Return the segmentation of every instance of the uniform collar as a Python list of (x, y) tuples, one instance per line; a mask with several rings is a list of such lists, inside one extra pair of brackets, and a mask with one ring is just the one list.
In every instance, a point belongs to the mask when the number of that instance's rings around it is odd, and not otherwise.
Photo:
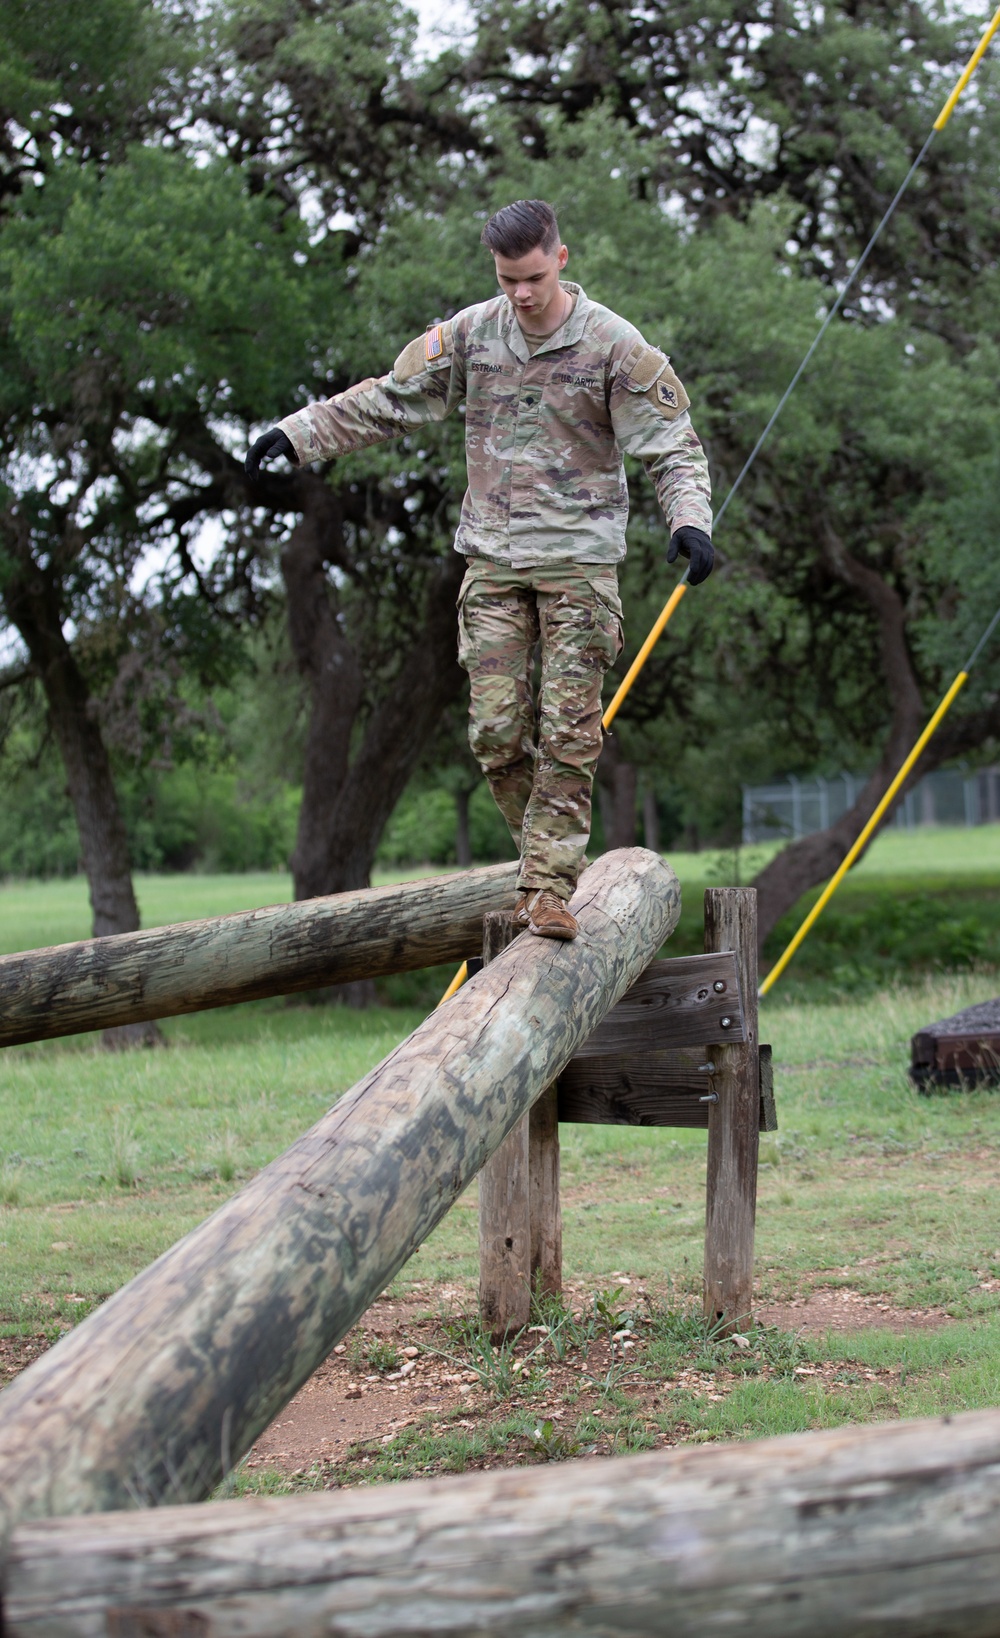
[(578, 342), (582, 337), (592, 305), (580, 285), (570, 281), (560, 280), (561, 288), (576, 298), (572, 313), (562, 326), (538, 348), (533, 355), (529, 352), (527, 342), (518, 322), (512, 305), (507, 298), (503, 297), (501, 332), (508, 347), (522, 363), (527, 363), (532, 356), (537, 357), (550, 350), (556, 350)]

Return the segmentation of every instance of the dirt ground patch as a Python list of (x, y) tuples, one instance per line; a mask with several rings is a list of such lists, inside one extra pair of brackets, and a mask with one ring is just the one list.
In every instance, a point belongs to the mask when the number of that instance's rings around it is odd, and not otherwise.
[(795, 1333), (810, 1335), (851, 1331), (867, 1328), (881, 1328), (900, 1334), (915, 1328), (931, 1328), (948, 1324), (951, 1318), (944, 1309), (932, 1307), (901, 1309), (876, 1298), (862, 1295), (848, 1288), (834, 1289), (820, 1288), (786, 1301), (760, 1304), (755, 1311), (756, 1322)]
[[(335, 1464), (353, 1447), (370, 1442), (388, 1443), (398, 1432), (426, 1419), (438, 1427), (473, 1429), (498, 1415), (498, 1403), (483, 1391), (475, 1373), (430, 1351), (449, 1348), (440, 1319), (428, 1316), (429, 1305), (474, 1313), (475, 1294), (447, 1288), (444, 1292), (429, 1292), (423, 1304), (377, 1302), (362, 1324), (315, 1373), (255, 1445), (247, 1457), (247, 1468), (303, 1473), (316, 1463)], [(942, 1309), (900, 1309), (848, 1289), (820, 1290), (787, 1301), (762, 1304), (754, 1313), (758, 1324), (805, 1336), (880, 1328), (898, 1333), (946, 1324), (950, 1318)], [(594, 1384), (625, 1355), (606, 1340), (592, 1345), (586, 1363), (547, 1364), (547, 1392), (530, 1407), (539, 1419), (571, 1422), (590, 1411), (600, 1415), (601, 1397)], [(659, 1382), (635, 1376), (622, 1386), (651, 1415), (678, 1389), (718, 1401), (739, 1379), (726, 1372), (691, 1369)], [(404, 1373), (380, 1373), (357, 1366), (361, 1333), (369, 1344), (376, 1338), (395, 1347)], [(894, 1372), (864, 1372), (867, 1379), (894, 1378)], [(801, 1375), (823, 1375), (821, 1371), (803, 1370)], [(666, 1445), (676, 1441), (663, 1437), (655, 1443)], [(406, 1349), (419, 1351), (406, 1359)]]
[[(459, 1295), (450, 1287), (444, 1292), (429, 1293), (421, 1303), (378, 1300), (364, 1317), (363, 1334), (368, 1343), (374, 1338), (395, 1347), (400, 1354), (398, 1372), (373, 1372), (353, 1356), (352, 1333), (318, 1369), (257, 1442), (247, 1457), (247, 1466), (294, 1470), (318, 1460), (335, 1461), (353, 1444), (398, 1431), (420, 1416), (453, 1411), (469, 1400), (476, 1378), (425, 1350), (443, 1346), (440, 1320), (426, 1316), (435, 1299), (446, 1309)], [(407, 1347), (420, 1350), (417, 1361), (405, 1357)]]
[(46, 1351), (51, 1344), (49, 1339), (43, 1334), (25, 1337), (0, 1338), (0, 1388), (10, 1381), (28, 1366), (33, 1360)]
[[(455, 1285), (427, 1286), (404, 1299), (381, 1298), (318, 1369), (247, 1454), (247, 1474), (274, 1472), (290, 1475), (324, 1472), (341, 1483), (345, 1459), (349, 1470), (410, 1428), (426, 1428), (434, 1437), (461, 1430), (478, 1433), (510, 1415), (515, 1405), (485, 1386), (448, 1330), (449, 1319), (476, 1314), (476, 1290)], [(660, 1379), (630, 1368), (643, 1352), (642, 1323), (636, 1329), (594, 1337), (585, 1354), (558, 1360), (543, 1346), (544, 1331), (538, 1327), (517, 1342), (518, 1370), (536, 1370), (530, 1398), (520, 1402), (530, 1422), (549, 1425), (558, 1437), (589, 1417), (586, 1452), (605, 1454), (619, 1448), (620, 1424), (607, 1391), (608, 1375), (618, 1373), (620, 1390), (628, 1395), (630, 1426), (649, 1446), (668, 1446), (693, 1434), (683, 1403), (720, 1404), (744, 1379), (720, 1357), (700, 1369), (695, 1351)], [(816, 1288), (780, 1301), (762, 1302), (754, 1313), (758, 1325), (803, 1338), (878, 1328), (898, 1333), (947, 1325), (950, 1316), (940, 1308), (900, 1308), (849, 1288)], [(44, 1335), (0, 1340), (0, 1384), (10, 1381), (49, 1345)], [(645, 1309), (646, 1285), (623, 1274), (617, 1283), (621, 1301), (639, 1315)], [(530, 1458), (531, 1440), (527, 1435), (474, 1465), (490, 1466)], [(841, 1366), (798, 1363), (794, 1376), (834, 1383)], [(565, 1293), (569, 1307), (582, 1310), (594, 1301), (589, 1284), (570, 1282)], [(889, 1387), (898, 1374), (895, 1370), (863, 1371), (857, 1379)], [(761, 1377), (774, 1374), (765, 1362)]]

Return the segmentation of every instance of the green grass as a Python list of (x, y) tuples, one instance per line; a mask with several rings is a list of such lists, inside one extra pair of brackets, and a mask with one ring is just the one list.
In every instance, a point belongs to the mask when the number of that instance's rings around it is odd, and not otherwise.
[[(908, 974), (1000, 965), (1000, 824), (969, 829), (941, 828), (884, 832), (844, 883), (776, 989), (776, 997), (823, 1000), (832, 992), (855, 994)], [(136, 882), (143, 924), (149, 927), (288, 901), (291, 879), (282, 872), (242, 875), (138, 875)], [(0, 954), (88, 937), (90, 921), (85, 882), (77, 879), (44, 882), (10, 882), (0, 885)], [(704, 887), (748, 881), (777, 851), (778, 843), (749, 848), (668, 854), (684, 888), (683, 913), (671, 946), (677, 954), (702, 948), (702, 902)], [(379, 980), (379, 999), (388, 1006), (431, 1008), (451, 977), (451, 968), (439, 968)], [(809, 893), (774, 929), (765, 947), (765, 965), (778, 956), (818, 892)], [(439, 871), (430, 866), (380, 873), (376, 884)]]
[(151, 1260), (309, 1126), (419, 1021), (419, 1015), (376, 1009), (360, 1014), (343, 1009), (257, 1004), (165, 1022), (169, 1050), (108, 1056), (86, 1038), (8, 1050), (0, 1059), (0, 1104), (3, 1114), (0, 1160), (0, 1312), (23, 1326), (72, 1320)]
[[(136, 874), (135, 883), (142, 924), (146, 928), (237, 912), (291, 901), (292, 881), (288, 872), (250, 872), (243, 874)], [(84, 939), (91, 935), (91, 916), (86, 879), (80, 876), (67, 879), (11, 881), (0, 883), (0, 954)], [(427, 865), (418, 869), (383, 871), (376, 874), (375, 885), (442, 873), (439, 867)]]
[[(225, 1495), (270, 1494), (348, 1484), (369, 1484), (518, 1463), (536, 1463), (591, 1454), (623, 1454), (672, 1444), (771, 1436), (842, 1424), (879, 1421), (997, 1405), (1000, 1394), (1000, 1321), (995, 1317), (937, 1332), (902, 1335), (880, 1330), (807, 1339), (766, 1326), (753, 1326), (741, 1337), (727, 1340), (707, 1333), (697, 1313), (649, 1300), (628, 1306), (622, 1287), (604, 1292), (598, 1300), (618, 1307), (620, 1325), (628, 1325), (631, 1352), (610, 1354), (607, 1338), (594, 1339), (586, 1307), (577, 1314), (550, 1301), (545, 1316), (553, 1323), (559, 1310), (575, 1335), (558, 1354), (531, 1332), (504, 1346), (506, 1372), (497, 1368), (457, 1410), (428, 1412), (352, 1445), (340, 1459), (319, 1459), (288, 1474), (259, 1466), (238, 1468), (224, 1488)], [(480, 1352), (470, 1323), (465, 1341), (472, 1363)], [(518, 1360), (531, 1367), (511, 1372)]]
[[(367, 1012), (261, 1003), (167, 1022), (168, 1051), (111, 1057), (81, 1042), (9, 1049), (0, 1060), (3, 1137), (0, 1155), (0, 1312), (11, 1324), (68, 1323), (163, 1249), (307, 1127), (418, 1022), (419, 1013), (375, 1008)], [(975, 973), (877, 993), (864, 1003), (764, 1005), (762, 1033), (774, 1046), (780, 1131), (763, 1139), (757, 1250), (763, 1290), (776, 1296), (817, 1283), (842, 1283), (910, 1305), (942, 1304), (961, 1318), (986, 1311), (996, 1298), (979, 1289), (1000, 1248), (993, 1193), (1000, 1132), (1000, 1097), (991, 1093), (919, 1098), (906, 1081), (909, 1035), (926, 1020), (996, 993), (996, 976)], [(681, 1294), (695, 1291), (700, 1278), (705, 1142), (697, 1132), (566, 1126), (562, 1146), (566, 1266), (587, 1279), (606, 1280), (624, 1270)], [(474, 1185), (408, 1266), (405, 1281), (473, 1283), (477, 1271)]]
[[(983, 887), (995, 893), (1000, 889), (1000, 824), (969, 829), (929, 827), (910, 832), (890, 830), (880, 836), (840, 889), (845, 899), (867, 901), (878, 892), (978, 893)], [(291, 877), (285, 872), (260, 872), (241, 875), (136, 875), (136, 886), (143, 926), (156, 926), (286, 902), (291, 898)], [(84, 938), (90, 935), (90, 912), (85, 879), (0, 882), (0, 954)], [(706, 850), (696, 854), (668, 851), (667, 856), (687, 891), (684, 918), (700, 923), (702, 890), (708, 886), (747, 882), (778, 850), (778, 843), (742, 849)], [(375, 884), (442, 872), (439, 866), (416, 867), (378, 873)]]
[[(698, 1132), (563, 1127), (562, 1162), (566, 1270), (589, 1289), (612, 1287), (623, 1273), (655, 1303), (641, 1333), (642, 1390), (623, 1376), (588, 1404), (567, 1399), (565, 1421), (550, 1423), (544, 1378), (530, 1375), (473, 1428), (418, 1426), (351, 1457), (337, 1483), (645, 1445), (680, 1438), (713, 1439), (998, 1402), (1000, 1235), (994, 1199), (1000, 1148), (1000, 1095), (989, 1092), (918, 1097), (906, 1080), (909, 1035), (926, 1022), (998, 993), (997, 971), (977, 966), (960, 973), (930, 973), (904, 984), (876, 976), (851, 986), (785, 985), (762, 1008), (762, 1037), (774, 1047), (780, 1130), (762, 1141), (757, 1243), (758, 1284), (764, 1299), (841, 1287), (897, 1306), (943, 1310), (950, 1322), (940, 1331), (869, 1332), (817, 1341), (761, 1331), (744, 1351), (706, 1338), (691, 1315), (701, 1277), (706, 1140)], [(0, 1336), (57, 1335), (154, 1258), (303, 1131), (419, 1021), (421, 1009), (374, 1008), (365, 1013), (269, 1002), (166, 1022), (166, 1051), (109, 1057), (86, 1038), (8, 1050), (0, 1058)], [(1000, 829), (884, 836), (846, 888), (856, 909), (888, 883), (917, 893), (925, 877), (946, 897), (969, 892), (992, 917), (1000, 884)], [(434, 1294), (447, 1286), (470, 1308), (477, 1270), (474, 1185), (400, 1275), (396, 1289)], [(281, 899), (283, 877), (142, 878), (139, 890), (148, 922), (208, 914)], [(86, 897), (77, 881), (0, 888), (0, 924), (7, 949), (85, 931)], [(699, 856), (676, 860), (695, 919), (700, 885), (724, 878), (723, 860)], [(287, 1480), (242, 1476), (236, 1486), (284, 1486)], [(653, 1393), (671, 1372), (677, 1379), (668, 1398)], [(447, 1343), (474, 1352), (469, 1336)], [(301, 1482), (330, 1482), (320, 1470)], [(951, 875), (931, 874), (946, 859)]]

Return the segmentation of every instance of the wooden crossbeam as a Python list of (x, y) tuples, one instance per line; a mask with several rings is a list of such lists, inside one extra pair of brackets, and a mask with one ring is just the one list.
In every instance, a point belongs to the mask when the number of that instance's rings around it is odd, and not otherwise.
[(745, 1041), (745, 1021), (734, 951), (655, 960), (582, 1047), (576, 1057), (607, 1057), (614, 1053), (648, 1052), (726, 1042), (739, 1043)]
[[(713, 1048), (746, 1042), (746, 1024), (736, 952), (731, 950), (656, 960), (581, 1047), (558, 1081), (558, 1119), (573, 1123), (708, 1128), (710, 1107), (719, 1100), (715, 1082), (721, 1070), (713, 1056)], [(777, 1129), (770, 1046), (760, 1046), (760, 1131)]]
[[(589, 1124), (696, 1128), (707, 1129), (712, 1098), (716, 1067), (709, 1048), (686, 1047), (603, 1057), (580, 1054), (567, 1066), (558, 1083), (558, 1117), (561, 1122)], [(770, 1045), (761, 1045), (759, 1052), (761, 1092), (760, 1131), (777, 1130)]]

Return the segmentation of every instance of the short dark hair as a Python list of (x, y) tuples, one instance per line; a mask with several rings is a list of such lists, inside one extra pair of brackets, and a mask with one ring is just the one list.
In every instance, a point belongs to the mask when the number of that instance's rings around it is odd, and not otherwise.
[(518, 200), (500, 209), (486, 222), (481, 235), (481, 242), (494, 254), (514, 259), (524, 256), (538, 246), (547, 254), (557, 249), (560, 243), (559, 229), (555, 211), (545, 200)]

